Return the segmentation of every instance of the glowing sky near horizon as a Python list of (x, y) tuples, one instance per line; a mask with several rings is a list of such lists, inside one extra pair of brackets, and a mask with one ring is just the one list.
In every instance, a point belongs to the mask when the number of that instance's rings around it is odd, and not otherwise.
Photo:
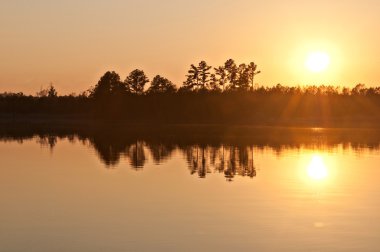
[[(222, 65), (227, 58), (234, 58), (238, 63), (254, 61), (262, 72), (255, 81), (263, 85), (273, 85), (280, 83), (287, 85), (310, 84), (328, 84), (352, 86), (360, 82), (371, 86), (380, 85), (380, 72), (378, 68), (380, 61), (380, 2), (376, 0), (307, 1), (303, 0), (267, 0), (263, 1), (241, 0), (191, 0), (123, 0), (68, 0), (64, 1), (52, 0), (0, 0), (0, 92), (9, 91), (21, 91), (34, 94), (41, 87), (53, 82), (60, 93), (81, 92), (94, 85), (102, 74), (108, 70), (115, 70), (124, 79), (129, 72), (136, 68), (144, 69), (151, 80), (158, 73), (181, 85), (190, 64), (205, 60), (212, 66)], [(316, 51), (326, 52), (330, 58), (329, 68), (316, 74), (305, 70), (305, 61), (308, 55)]]

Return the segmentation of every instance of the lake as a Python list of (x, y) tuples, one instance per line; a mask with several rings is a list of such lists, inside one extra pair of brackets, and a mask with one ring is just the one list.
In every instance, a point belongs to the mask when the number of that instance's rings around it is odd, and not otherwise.
[(209, 133), (201, 134), (195, 129), (186, 131), (199, 133), (193, 136), (186, 133), (160, 134), (156, 132), (146, 134), (105, 131), (28, 129), (22, 130), (9, 127), (0, 134), (1, 175), (0, 180), (0, 252), (32, 251), (111, 252), (134, 251), (379, 251), (380, 229), (380, 134), (377, 130), (278, 129), (235, 129), (235, 133), (213, 129)]

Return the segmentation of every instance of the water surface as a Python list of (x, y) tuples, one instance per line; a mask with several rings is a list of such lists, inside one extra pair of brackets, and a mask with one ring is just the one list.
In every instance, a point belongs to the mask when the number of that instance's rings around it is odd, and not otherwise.
[(169, 139), (136, 137), (112, 137), (106, 134), (86, 136), (79, 134), (45, 134), (18, 135), (6, 133), (2, 135), (0, 143), (1, 166), (0, 187), (0, 251), (192, 251), (379, 251), (380, 227), (380, 198), (379, 171), (380, 155), (378, 138), (353, 137), (334, 139), (322, 133), (310, 134), (298, 141), (260, 141), (256, 139), (221, 138), (216, 141), (199, 137), (191, 142), (176, 136)]

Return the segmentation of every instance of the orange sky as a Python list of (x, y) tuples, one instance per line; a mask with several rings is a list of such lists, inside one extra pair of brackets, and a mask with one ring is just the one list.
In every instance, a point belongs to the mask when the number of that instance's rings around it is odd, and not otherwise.
[[(339, 1), (273, 0), (258, 1), (246, 0), (191, 0), (147, 0), (143, 1), (113, 0), (68, 0), (64, 1), (52, 0), (15, 0), (0, 2), (0, 92), (9, 91), (20, 91), (33, 94), (43, 86), (53, 82), (61, 94), (83, 91), (94, 85), (102, 74), (108, 70), (116, 70), (123, 78), (135, 68), (142, 68), (151, 79), (157, 74), (161, 74), (180, 86), (190, 64), (204, 59), (213, 66), (221, 65), (227, 58), (232, 58), (239, 62), (255, 61), (263, 72), (255, 79), (259, 84), (270, 85), (281, 83), (286, 85), (309, 84), (331, 84), (352, 86), (360, 82), (371, 86), (380, 85), (380, 72), (377, 68), (380, 64), (380, 2), (376, 0), (343, 0)], [(312, 73), (305, 68), (304, 63), (308, 54), (314, 51), (324, 51), (330, 55), (331, 61), (329, 68), (322, 73)]]

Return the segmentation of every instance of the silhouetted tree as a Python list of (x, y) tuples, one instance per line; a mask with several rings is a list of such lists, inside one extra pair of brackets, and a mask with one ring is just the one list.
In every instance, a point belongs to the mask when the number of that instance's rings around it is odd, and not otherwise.
[(365, 95), (367, 91), (367, 90), (364, 84), (358, 83), (360, 84), (358, 84), (352, 89), (351, 94), (356, 95)]
[(52, 83), (51, 85), (50, 83), (50, 87), (49, 85), (47, 96), (50, 98), (54, 98), (58, 96), (57, 92)]
[(213, 67), (206, 65), (208, 64), (204, 61), (201, 61), (199, 64), (198, 69), (200, 80), (199, 87), (201, 90), (205, 90), (209, 89), (210, 79), (210, 69)]
[(113, 72), (109, 71), (102, 76), (93, 90), (91, 91), (90, 96), (96, 99), (103, 98), (108, 98), (112, 96), (113, 95), (119, 94), (123, 94), (126, 92), (126, 88), (120, 80), (120, 77), (116, 72), (112, 71)]
[(133, 71), (127, 76), (127, 77), (124, 82), (126, 87), (129, 92), (136, 94), (143, 94), (145, 84), (149, 82), (149, 80), (145, 74), (144, 71), (137, 69)]
[(176, 87), (175, 86), (172, 82), (165, 78), (160, 76), (161, 75), (158, 75), (153, 78), (150, 88), (147, 91), (147, 93), (173, 93), (176, 91)]
[(252, 62), (246, 67), (249, 69), (247, 69), (249, 81), (251, 82), (251, 90), (255, 89), (254, 88), (254, 79), (256, 75), (261, 73), (261, 71), (257, 70), (257, 65), (253, 62)]
[(229, 62), (232, 75), (228, 75), (234, 77), (230, 79), (230, 89), (235, 90), (249, 90), (249, 89), (253, 90), (254, 84), (254, 78), (258, 73), (259, 75), (260, 71), (257, 71), (257, 65), (252, 62), (251, 63), (247, 65), (243, 63), (244, 64), (241, 64), (237, 67)]
[(188, 75), (186, 75), (187, 79), (184, 83), (184, 88), (188, 90), (209, 90), (211, 81), (210, 76), (211, 75), (210, 70), (212, 67), (207, 65), (206, 61), (201, 61), (197, 68), (196, 66), (192, 64), (190, 70), (188, 71)]
[(190, 70), (188, 71), (188, 75), (186, 75), (187, 78), (183, 85), (181, 89), (182, 90), (186, 91), (187, 90), (192, 90), (196, 89), (199, 85), (200, 80), (198, 68), (194, 65), (193, 64), (190, 66)]
[(348, 96), (351, 94), (351, 90), (349, 88), (345, 87), (343, 87), (342, 92), (343, 95)]
[(250, 80), (249, 69), (245, 63), (239, 65), (238, 69), (237, 82), (236, 80), (234, 87), (233, 85), (233, 89), (238, 90), (248, 90), (250, 82)]
[(247, 90), (249, 89), (253, 90), (254, 82), (254, 77), (261, 72), (257, 70), (257, 65), (252, 62), (248, 65), (244, 64), (237, 65), (233, 59), (228, 59), (224, 65), (214, 69), (215, 73), (213, 81), (223, 88), (223, 90), (227, 89), (228, 90)]
[[(125, 95), (129, 92), (137, 94), (143, 94), (144, 87), (148, 80), (143, 71), (135, 70), (126, 78), (125, 82), (121, 82), (118, 74), (114, 72), (106, 72), (89, 94), (58, 96), (57, 92), (53, 86), (43, 89), (35, 96), (29, 95), (8, 93), (0, 94), (0, 115), (13, 120), (27, 114), (71, 115), (75, 114), (90, 119), (122, 120), (129, 123), (207, 123), (273, 125), (280, 124), (284, 125), (321, 127), (354, 125), (359, 126), (378, 126), (380, 122), (380, 87), (372, 87), (368, 88), (361, 84), (354, 87), (341, 89), (333, 86), (323, 85), (286, 87), (280, 84), (271, 87), (257, 86), (253, 91), (254, 79), (259, 72), (255, 63), (237, 65), (234, 60), (229, 59), (222, 66), (215, 68), (213, 72), (204, 60), (197, 65), (191, 65), (184, 85), (176, 93), (174, 84), (162, 76), (155, 76), (147, 93), (172, 93), (171, 95)], [(191, 94), (181, 94), (190, 90), (201, 91), (206, 89), (214, 92), (195, 92)], [(239, 90), (239, 92), (228, 92), (231, 90)], [(223, 93), (215, 92), (223, 89)]]
[(47, 88), (42, 88), (41, 86), (40, 92), (39, 90), (36, 94), (37, 97), (48, 97), (50, 98), (57, 97), (57, 92), (52, 83), (51, 82)]
[(227, 89), (234, 89), (237, 84), (238, 76), (238, 69), (234, 60), (232, 59), (230, 59), (226, 61), (224, 65), (224, 70), (226, 71), (226, 75), (227, 82), (226, 80)]
[(215, 73), (216, 74), (212, 75), (214, 84), (218, 86), (221, 86), (223, 91), (225, 90), (225, 87), (228, 82), (228, 74), (224, 66), (219, 66), (218, 68), (214, 68)]

